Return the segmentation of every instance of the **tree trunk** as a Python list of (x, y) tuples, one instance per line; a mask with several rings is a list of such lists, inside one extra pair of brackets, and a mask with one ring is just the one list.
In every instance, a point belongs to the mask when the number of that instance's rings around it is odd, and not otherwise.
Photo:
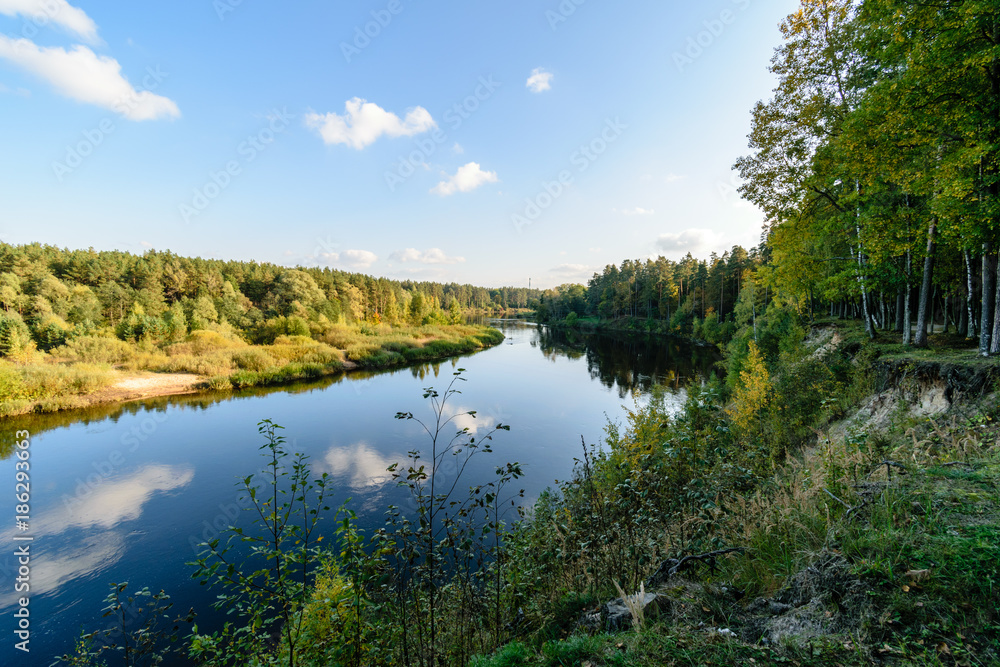
[(997, 279), (995, 283), (994, 316), (990, 349), (990, 355), (1000, 354), (1000, 289), (996, 289), (996, 286), (1000, 286), (1000, 262), (997, 266), (998, 274)]
[[(866, 334), (870, 339), (874, 339), (875, 334), (868, 305), (868, 296), (866, 282), (863, 275), (863, 270), (862, 251), (859, 244), (856, 259), (858, 272), (857, 279), (861, 289), (862, 301), (862, 317), (864, 321), (865, 330)], [(853, 246), (851, 246), (852, 257), (856, 254)], [(860, 237), (860, 230), (858, 230), (859, 235)]]
[(934, 259), (936, 220), (932, 219), (928, 231), (927, 251), (925, 256), (920, 295), (918, 304), (917, 327), (914, 343), (916, 347), (928, 347), (927, 331), (928, 309), (932, 307), (931, 300), (933, 267)]
[(904, 302), (904, 290), (903, 286), (900, 286), (897, 291), (895, 318), (895, 332), (903, 332)]
[(903, 340), (903, 345), (910, 345), (912, 338), (912, 321), (911, 304), (912, 298), (911, 271), (912, 257), (911, 252), (907, 249), (906, 262), (906, 284), (905, 289), (906, 293), (904, 305), (904, 317)]
[(973, 302), (974, 298), (973, 285), (973, 273), (969, 254), (968, 250), (964, 250), (964, 255), (967, 271), (967, 288), (966, 311), (964, 315), (967, 319), (967, 323), (964, 333), (967, 339), (974, 339), (977, 334), (973, 310)]
[(992, 243), (983, 244), (982, 273), (980, 336), (979, 351), (980, 355), (988, 356), (991, 345), (995, 305), (997, 257), (993, 252)]
[(969, 322), (968, 313), (964, 303), (959, 304), (960, 311), (958, 323), (958, 334), (964, 338), (967, 338)]

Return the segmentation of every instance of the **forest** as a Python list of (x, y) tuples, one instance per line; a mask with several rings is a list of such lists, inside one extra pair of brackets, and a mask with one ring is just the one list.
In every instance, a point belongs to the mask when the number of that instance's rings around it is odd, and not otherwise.
[(995, 4), (974, 1), (921, 4), (891, 0), (861, 3), (840, 1), (806, 2), (781, 25), (783, 43), (776, 50), (769, 69), (778, 81), (771, 97), (753, 107), (749, 152), (734, 163), (742, 180), (740, 194), (764, 213), (766, 221), (760, 246), (748, 252), (739, 247), (709, 260), (628, 260), (594, 275), (587, 287), (565, 286), (545, 292), (539, 303), (543, 318), (561, 320), (572, 313), (605, 319), (642, 318), (668, 323), (671, 331), (686, 331), (694, 319), (733, 317), (738, 293), (759, 313), (774, 299), (791, 302), (804, 313), (861, 320), (870, 338), (879, 330), (901, 332), (904, 344), (925, 348), (933, 331), (949, 331), (977, 340), (981, 355), (1000, 353), (1000, 298), (997, 255), (1000, 244), (1000, 75)]
[(151, 250), (140, 256), (118, 251), (68, 250), (37, 244), (16, 247), (3, 243), (0, 247), (0, 306), (4, 310), (0, 331), (4, 356), (10, 356), (32, 341), (45, 352), (61, 345), (68, 339), (103, 327), (113, 329), (122, 340), (176, 341), (192, 330), (229, 326), (247, 336), (252, 343), (271, 343), (278, 334), (318, 335), (325, 326), (341, 323), (406, 324), (445, 323), (454, 312), (503, 310), (526, 307), (532, 292), (522, 288), (487, 289), (466, 285), (391, 280), (329, 269), (289, 268), (267, 263), (211, 260), (180, 257), (172, 253)]
[(535, 293), (523, 288), (487, 289), (466, 285), (391, 280), (329, 269), (284, 267), (265, 263), (187, 258), (151, 250), (140, 256), (118, 251), (68, 250), (37, 244), (0, 246), (0, 415), (83, 407), (124, 373), (143, 371), (187, 373), (202, 377), (207, 388), (228, 389), (312, 378), (359, 366), (378, 368), (472, 351), (503, 340), (498, 331), (464, 325), (467, 315), (523, 309)]

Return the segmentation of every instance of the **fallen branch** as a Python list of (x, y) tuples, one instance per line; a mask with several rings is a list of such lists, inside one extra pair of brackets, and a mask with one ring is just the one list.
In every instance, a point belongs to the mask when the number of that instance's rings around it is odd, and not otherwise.
[(669, 579), (680, 572), (691, 568), (700, 563), (706, 563), (714, 573), (716, 567), (716, 561), (718, 557), (732, 553), (743, 553), (747, 550), (742, 547), (736, 547), (695, 555), (685, 556), (679, 559), (669, 559), (660, 564), (658, 570), (645, 581), (646, 586), (652, 587)]
[(900, 474), (907, 474), (907, 468), (902, 464), (898, 462), (889, 460), (885, 460), (878, 465), (875, 470), (869, 473), (869, 478), (883, 466), (886, 466), (887, 477), (891, 482), (891, 468), (893, 467), (897, 468), (901, 471)]
[(850, 520), (852, 514), (857, 511), (864, 508), (868, 503), (868, 499), (863, 497), (862, 498), (862, 503), (855, 506), (851, 506), (828, 490), (824, 488), (825, 493), (845, 507), (846, 511), (844, 517), (845, 519)]

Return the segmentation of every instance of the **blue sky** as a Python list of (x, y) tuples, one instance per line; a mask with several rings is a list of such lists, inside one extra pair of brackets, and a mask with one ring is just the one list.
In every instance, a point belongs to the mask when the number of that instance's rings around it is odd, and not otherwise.
[(745, 150), (752, 104), (770, 95), (769, 59), (780, 38), (777, 24), (799, 4), (793, 0), (710, 0), (699, 2), (564, 0), (448, 2), (405, 0), (276, 3), (263, 0), (185, 0), (133, 3), (87, 0), (0, 0), (0, 239), (10, 243), (40, 242), (73, 248), (173, 251), (183, 255), (334, 267), (390, 277), (466, 282), (490, 286), (585, 282), (595, 270), (630, 257), (700, 255), (758, 242), (762, 216), (734, 193), (731, 165)]

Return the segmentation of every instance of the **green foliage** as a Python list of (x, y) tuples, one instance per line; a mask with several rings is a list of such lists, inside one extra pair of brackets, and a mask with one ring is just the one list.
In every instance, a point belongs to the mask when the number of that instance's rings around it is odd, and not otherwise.
[(303, 318), (294, 315), (288, 317), (284, 316), (267, 320), (256, 326), (249, 334), (251, 341), (257, 344), (271, 345), (281, 336), (310, 336), (310, 329), (308, 324)]
[(171, 620), (168, 613), (172, 607), (169, 596), (163, 591), (152, 593), (147, 587), (128, 595), (128, 582), (110, 584), (110, 592), (106, 598), (102, 618), (111, 620), (105, 629), (88, 633), (82, 632), (77, 642), (74, 653), (61, 656), (58, 661), (71, 665), (90, 667), (104, 665), (104, 653), (115, 653), (115, 664), (122, 664), (128, 667), (142, 665), (160, 665), (168, 655), (180, 652), (165, 648), (164, 644), (178, 641), (180, 623), (192, 623), (194, 618), (193, 609), (184, 617)]
[(0, 315), (0, 355), (10, 358), (22, 355), (32, 344), (29, 330), (23, 319), (16, 313), (8, 312)]
[(408, 412), (397, 412), (396, 419), (416, 422), (431, 440), (426, 456), (419, 450), (411, 450), (405, 469), (394, 463), (389, 469), (397, 483), (408, 490), (413, 506), (412, 514), (391, 506), (387, 514), (387, 530), (379, 536), (378, 550), (386, 555), (386, 568), (392, 579), (386, 590), (394, 624), (405, 630), (400, 637), (406, 665), (466, 664), (477, 648), (487, 642), (499, 643), (507, 610), (512, 606), (505, 580), (505, 559), (501, 539), (506, 508), (515, 506), (515, 498), (523, 496), (523, 491), (511, 493), (508, 486), (522, 476), (520, 465), (512, 462), (496, 468), (495, 480), (469, 488), (467, 496), (457, 492), (457, 485), (470, 461), (480, 453), (491, 453), (492, 436), (511, 427), (498, 423), (479, 439), (466, 427), (450, 432), (458, 418), (477, 418), (474, 411), (458, 413), (449, 407), (460, 392), (454, 386), (463, 379), (464, 369), (457, 369), (444, 392), (426, 387), (423, 397), (431, 402), (431, 417), (426, 421)]
[(48, 314), (38, 319), (33, 325), (32, 330), (33, 338), (37, 344), (38, 349), (45, 351), (49, 351), (64, 344), (69, 335), (72, 328), (63, 319), (56, 315), (52, 314)]
[[(229, 527), (221, 537), (204, 544), (204, 551), (194, 563), (196, 578), (221, 589), (216, 607), (234, 614), (236, 620), (212, 635), (199, 635), (196, 629), (190, 645), (190, 657), (208, 665), (227, 665), (266, 661), (270, 651), (272, 632), (280, 637), (288, 666), (300, 664), (299, 652), (304, 636), (304, 618), (301, 611), (310, 599), (310, 588), (314, 579), (321, 537), (315, 534), (320, 521), (330, 508), (325, 505), (328, 481), (326, 474), (313, 479), (306, 455), (289, 453), (280, 426), (264, 419), (257, 426), (265, 441), (261, 448), (268, 463), (258, 482), (252, 474), (240, 480), (239, 486), (253, 507), (253, 528)], [(239, 564), (232, 557), (241, 550), (253, 554)]]
[(129, 361), (134, 355), (135, 349), (126, 342), (119, 339), (97, 336), (84, 335), (79, 337), (75, 337), (68, 341), (66, 345), (58, 350), (57, 354), (77, 361), (89, 363), (120, 364)]
[(241, 370), (261, 371), (276, 365), (276, 360), (265, 350), (257, 348), (248, 348), (250, 349), (236, 351), (232, 355), (232, 359), (237, 368)]

